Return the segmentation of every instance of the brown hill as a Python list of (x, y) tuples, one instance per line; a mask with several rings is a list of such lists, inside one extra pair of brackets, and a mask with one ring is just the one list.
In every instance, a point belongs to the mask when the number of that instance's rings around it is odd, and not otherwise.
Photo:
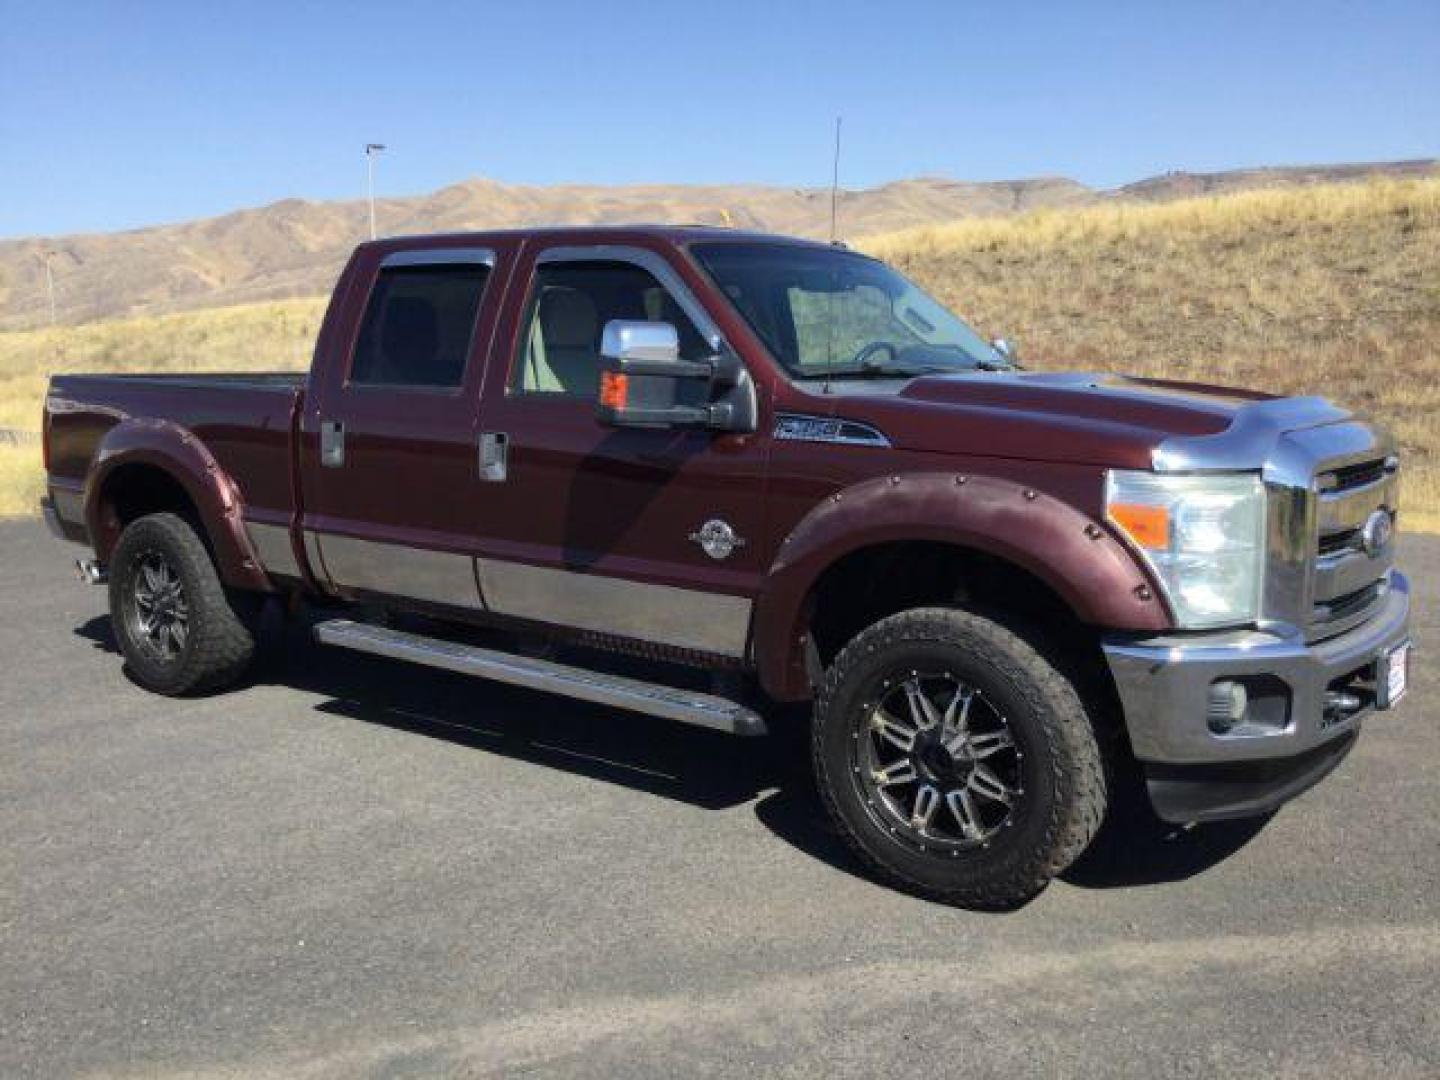
[[(51, 251), (59, 321), (73, 323), (131, 314), (147, 314), (324, 293), (350, 249), (367, 234), (364, 201), (316, 202), (293, 199), (208, 219), (118, 233), (0, 241), (0, 330), (43, 325), (49, 317), (42, 253)], [(377, 200), (381, 232), (392, 234), (551, 224), (611, 224), (641, 221), (728, 224), (812, 237), (829, 233), (829, 191), (746, 185), (523, 186), (474, 179), (423, 196)], [(871, 189), (841, 192), (840, 208), (842, 235), (861, 236), (965, 218), (1008, 215), (1034, 209), (1076, 206), (1115, 198), (1151, 201), (1203, 191), (1437, 169), (1434, 162), (1257, 170), (1218, 174), (1170, 174), (1104, 193), (1063, 177), (981, 183), (929, 178), (899, 181)]]

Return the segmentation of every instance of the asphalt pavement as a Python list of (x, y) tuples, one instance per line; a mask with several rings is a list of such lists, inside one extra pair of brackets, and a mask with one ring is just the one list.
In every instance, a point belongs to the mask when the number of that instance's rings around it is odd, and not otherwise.
[(825, 825), (795, 733), (753, 742), (310, 645), (303, 632), (272, 633), (253, 683), (225, 695), (177, 702), (148, 695), (126, 679), (109, 630), (103, 590), (78, 584), (69, 567), (76, 553), (32, 523), (1, 523), (0, 537), (0, 1075), (414, 1077), (438, 1075), (639, 1076), (1440, 1076), (1440, 631), (1440, 538), (1404, 538), (1402, 562), (1417, 583), (1416, 656), (1412, 696), (1398, 711), (1370, 719), (1356, 751), (1332, 777), (1269, 821), (1172, 833), (1142, 828), (1011, 914), (980, 914), (914, 900), (866, 879)]

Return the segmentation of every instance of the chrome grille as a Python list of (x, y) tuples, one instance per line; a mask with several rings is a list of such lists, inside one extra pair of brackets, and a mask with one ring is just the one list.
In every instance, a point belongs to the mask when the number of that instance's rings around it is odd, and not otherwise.
[(1364, 621), (1385, 593), (1394, 559), (1393, 528), (1390, 540), (1377, 550), (1366, 550), (1365, 526), (1377, 510), (1394, 515), (1398, 485), (1398, 461), (1392, 454), (1363, 460), (1330, 464), (1318, 471), (1315, 480), (1315, 536), (1309, 635), (1314, 639), (1336, 635)]

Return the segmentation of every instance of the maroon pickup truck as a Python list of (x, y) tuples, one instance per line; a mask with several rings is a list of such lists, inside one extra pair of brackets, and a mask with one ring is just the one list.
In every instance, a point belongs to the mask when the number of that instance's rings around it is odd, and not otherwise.
[(813, 759), (819, 787), (841, 833), (876, 873), (919, 894), (971, 905), (1013, 904), (1034, 894), (1087, 848), (1125, 776), (1142, 776), (1155, 812), (1173, 823), (1265, 813), (1319, 780), (1348, 754), (1365, 714), (1393, 706), (1407, 689), (1409, 584), (1393, 565), (1399, 459), (1386, 434), (1323, 401), (1106, 375), (1028, 373), (888, 266), (842, 247), (712, 228), (638, 228), (505, 231), (364, 243), (340, 275), (307, 376), (55, 376), (44, 415), (48, 521), (56, 534), (91, 548), (81, 573), (108, 586), (114, 630), (134, 680), (163, 695), (215, 690), (240, 678), (254, 650), (255, 612), (265, 596), (310, 603), (318, 641), (753, 736), (781, 703), (812, 702)]

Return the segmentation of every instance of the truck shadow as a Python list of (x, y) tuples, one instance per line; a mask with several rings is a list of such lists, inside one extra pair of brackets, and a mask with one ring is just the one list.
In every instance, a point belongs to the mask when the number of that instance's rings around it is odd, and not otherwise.
[[(278, 685), (323, 697), (315, 710), (524, 761), (715, 811), (753, 803), (756, 818), (777, 837), (843, 873), (871, 877), (831, 825), (811, 776), (807, 726), (803, 714), (769, 716), (771, 735), (757, 739), (739, 739), (725, 734), (394, 661), (314, 645), (306, 625), (275, 621), (267, 626), (250, 685)], [(1229, 857), (1257, 835), (1268, 818), (1186, 829), (1165, 825), (1154, 816), (1140, 791), (1123, 790), (1113, 821), (1062, 879), (1075, 887), (1098, 889), (1155, 885), (1194, 877)], [(99, 616), (76, 628), (75, 634), (105, 652), (119, 654), (107, 616)]]

